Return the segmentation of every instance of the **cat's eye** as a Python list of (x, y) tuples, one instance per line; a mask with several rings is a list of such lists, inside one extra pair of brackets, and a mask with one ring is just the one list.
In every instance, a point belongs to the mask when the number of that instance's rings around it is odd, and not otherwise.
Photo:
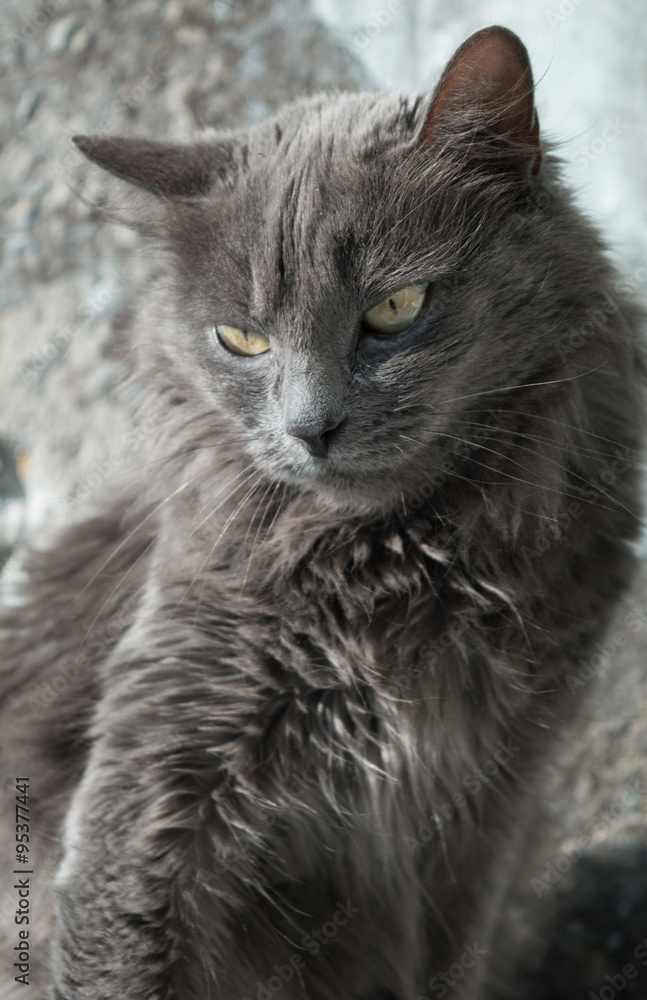
[(253, 356), (267, 352), (270, 348), (270, 342), (264, 335), (251, 331), (243, 330), (226, 325), (216, 325), (215, 330), (222, 343), (234, 354), (245, 356)]
[(363, 323), (372, 331), (388, 334), (401, 332), (413, 324), (421, 313), (429, 283), (416, 283), (395, 292), (363, 314)]

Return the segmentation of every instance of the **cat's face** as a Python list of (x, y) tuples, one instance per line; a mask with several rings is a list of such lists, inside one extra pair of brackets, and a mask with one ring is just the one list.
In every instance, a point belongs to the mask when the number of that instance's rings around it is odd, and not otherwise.
[[(175, 191), (174, 159), (167, 155), (168, 239), (176, 260), (171, 301), (176, 316), (163, 336), (169, 364), (182, 370), (218, 424), (271, 480), (305, 489), (336, 505), (386, 510), (400, 504), (445, 462), (448, 438), (469, 437), (469, 418), (486, 392), (541, 377), (555, 362), (553, 330), (557, 307), (548, 284), (556, 241), (533, 199), (538, 146), (531, 105), (524, 110), (525, 131), (513, 137), (526, 156), (504, 166), (465, 138), (465, 124), (440, 134), (435, 119), (460, 56), (459, 51), (433, 101), (404, 101), (393, 95), (341, 95), (299, 102), (260, 126), (205, 144), (192, 168), (192, 186)], [(113, 159), (109, 169), (154, 190), (149, 177), (135, 177)], [(462, 113), (452, 95), (450, 127)]]
[[(228, 431), (235, 431), (246, 451), (272, 479), (308, 489), (341, 504), (374, 500), (396, 502), (406, 485), (419, 477), (418, 458), (435, 436), (433, 412), (405, 406), (413, 393), (431, 403), (447, 383), (447, 370), (461, 364), (467, 349), (448, 325), (453, 279), (444, 243), (439, 243), (430, 224), (431, 211), (397, 195), (416, 129), (399, 121), (399, 102), (363, 96), (305, 104), (247, 137), (246, 169), (195, 209), (179, 208), (180, 234), (192, 234), (181, 247), (177, 321), (189, 332), (190, 370), (196, 375), (206, 404), (216, 408)], [(390, 143), (376, 142), (375, 131), (386, 124)]]

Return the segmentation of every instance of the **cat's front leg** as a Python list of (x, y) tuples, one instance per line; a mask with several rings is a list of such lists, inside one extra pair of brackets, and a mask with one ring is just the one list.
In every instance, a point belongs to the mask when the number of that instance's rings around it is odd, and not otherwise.
[[(56, 880), (56, 926), (52, 950), (50, 998), (61, 1000), (175, 1000), (179, 996), (174, 986), (179, 949), (177, 941), (178, 915), (174, 910), (174, 879), (188, 831), (177, 817), (183, 810), (186, 824), (188, 808), (177, 797), (174, 802), (146, 775), (146, 781), (134, 780), (131, 772), (114, 767), (103, 767), (92, 761), (84, 779), (73, 800), (64, 832), (64, 856)], [(174, 817), (181, 826), (173, 828)]]

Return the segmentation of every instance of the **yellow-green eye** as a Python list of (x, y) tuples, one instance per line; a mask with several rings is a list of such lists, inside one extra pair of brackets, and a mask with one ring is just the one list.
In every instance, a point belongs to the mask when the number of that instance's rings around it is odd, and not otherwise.
[(376, 332), (385, 333), (397, 333), (403, 331), (413, 324), (420, 314), (424, 301), (428, 283), (418, 283), (406, 287), (394, 293), (364, 313), (363, 318), (365, 325)]
[(264, 335), (251, 331), (246, 331), (226, 325), (216, 325), (216, 332), (227, 348), (237, 355), (250, 356), (266, 353), (270, 348), (270, 342)]

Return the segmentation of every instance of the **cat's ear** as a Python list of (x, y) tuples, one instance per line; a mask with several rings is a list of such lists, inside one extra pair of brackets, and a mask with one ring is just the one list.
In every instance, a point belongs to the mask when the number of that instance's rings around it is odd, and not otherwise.
[(533, 98), (533, 79), (528, 53), (522, 42), (512, 31), (500, 26), (490, 26), (471, 35), (458, 49), (446, 67), (436, 88), (421, 134), (421, 145), (430, 145), (446, 125), (451, 130), (452, 120), (485, 122), (488, 133), (504, 141), (508, 151), (507, 166), (522, 174), (529, 166), (533, 174), (538, 173), (541, 163), (541, 152), (538, 121)]
[(217, 145), (206, 142), (197, 142), (190, 144), (160, 142), (135, 138), (114, 138), (76, 135), (73, 140), (79, 150), (89, 159), (113, 175), (148, 191), (161, 198), (174, 200), (199, 197), (207, 192), (216, 175), (225, 169), (227, 159), (231, 157), (231, 148), (226, 145)]

